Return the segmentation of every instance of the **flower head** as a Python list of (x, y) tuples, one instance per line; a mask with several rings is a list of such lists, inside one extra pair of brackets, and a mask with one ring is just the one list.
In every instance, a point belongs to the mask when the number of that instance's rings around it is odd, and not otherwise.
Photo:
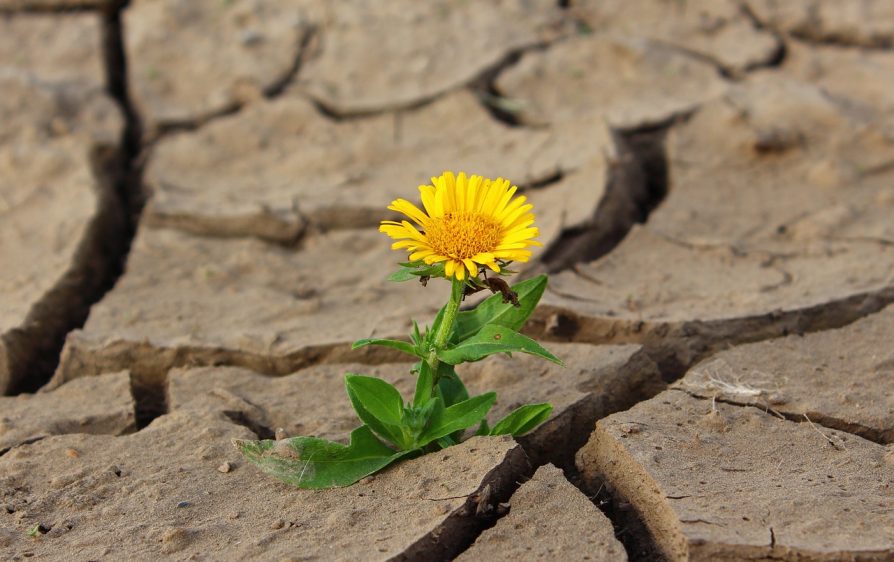
[(518, 188), (503, 178), (493, 180), (474, 175), (468, 177), (462, 172), (456, 176), (451, 172), (444, 172), (441, 176), (432, 178), (432, 184), (419, 186), (424, 212), (411, 202), (401, 199), (394, 200), (388, 209), (402, 213), (411, 219), (416, 226), (404, 219), (400, 222), (387, 220), (382, 222), (379, 230), (397, 241), (392, 244), (392, 249), (406, 249), (411, 261), (422, 260), (428, 265), (443, 262), (446, 277), (460, 280), (478, 275), (480, 265), (486, 266), (495, 272), (501, 271), (498, 262), (515, 261), (526, 262), (532, 254), (528, 247), (542, 245), (534, 239), (539, 233), (537, 228), (532, 226), (535, 219), (531, 204), (527, 204), (524, 196), (513, 197)]

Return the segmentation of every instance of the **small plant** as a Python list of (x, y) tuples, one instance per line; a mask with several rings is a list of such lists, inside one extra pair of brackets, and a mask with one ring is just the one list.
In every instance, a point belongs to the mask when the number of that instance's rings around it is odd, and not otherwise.
[[(404, 199), (395, 200), (388, 208), (405, 215), (413, 221), (383, 221), (379, 230), (396, 240), (391, 249), (408, 251), (410, 259), (388, 278), (393, 281), (421, 280), (423, 286), (436, 277), (451, 282), (450, 298), (429, 327), (421, 330), (415, 320), (409, 340), (366, 339), (355, 342), (354, 348), (372, 345), (391, 347), (418, 360), (410, 372), (416, 376), (415, 395), (407, 402), (393, 385), (378, 378), (354, 374), (345, 375), (346, 392), (363, 425), (352, 431), (348, 445), (304, 435), (280, 440), (235, 440), (235, 444), (249, 461), (271, 475), (300, 488), (324, 488), (348, 486), (398, 460), (449, 447), (460, 442), (469, 428), (476, 427), (475, 435), (524, 435), (548, 419), (553, 407), (547, 403), (522, 405), (490, 428), (485, 417), (497, 399), (494, 391), (470, 397), (454, 366), (475, 361), (497, 353), (527, 352), (561, 365), (561, 361), (535, 341), (517, 332), (534, 310), (548, 283), (545, 275), (530, 279), (511, 287), (500, 277), (514, 273), (506, 268), (512, 261), (527, 262), (532, 253), (528, 248), (539, 244), (531, 206), (524, 196), (514, 197), (517, 188), (502, 178), (495, 180), (447, 172), (419, 188), (424, 211)], [(488, 288), (494, 294), (471, 310), (458, 310), (465, 296)]]

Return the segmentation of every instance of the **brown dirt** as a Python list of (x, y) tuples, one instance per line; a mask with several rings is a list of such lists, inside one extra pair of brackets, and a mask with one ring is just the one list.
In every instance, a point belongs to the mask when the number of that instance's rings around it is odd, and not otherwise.
[(593, 504), (588, 498), (566, 480), (561, 470), (549, 465), (544, 465), (512, 495), (508, 515), (499, 520), (494, 528), (484, 531), (470, 548), (456, 559), (461, 562), (480, 560), (533, 560), (537, 559), (590, 560), (602, 562), (626, 562), (628, 558), (621, 544), (615, 537), (611, 523)]
[(590, 442), (578, 454), (579, 468), (591, 487), (603, 483), (637, 510), (668, 560), (740, 560), (749, 559), (814, 560), (890, 560), (894, 546), (894, 477), (884, 457), (886, 448), (847, 433), (779, 419), (756, 408), (735, 406), (696, 399), (678, 391), (668, 391), (648, 401), (598, 422)]

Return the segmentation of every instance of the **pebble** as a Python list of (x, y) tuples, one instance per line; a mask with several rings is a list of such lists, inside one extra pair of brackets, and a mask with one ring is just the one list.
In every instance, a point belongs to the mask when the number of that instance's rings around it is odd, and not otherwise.
[(81, 455), (80, 454), (76, 449), (70, 448), (65, 449), (65, 454), (70, 458), (77, 458)]
[(231, 471), (233, 467), (233, 466), (228, 460), (217, 467), (217, 470), (222, 473), (227, 473)]
[(177, 508), (185, 508), (190, 506), (191, 505), (189, 501), (181, 501), (177, 503)]

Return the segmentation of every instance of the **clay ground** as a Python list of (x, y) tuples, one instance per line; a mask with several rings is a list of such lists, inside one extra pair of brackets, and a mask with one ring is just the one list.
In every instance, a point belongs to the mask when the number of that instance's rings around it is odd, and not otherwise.
[[(894, 4), (889, 0), (393, 0), (379, 2), (304, 0), (0, 0), (0, 395), (0, 560), (792, 560), (894, 561)], [(348, 489), (302, 492), (269, 478), (242, 461), (231, 439), (313, 434), (343, 440), (355, 424), (341, 385), (345, 371), (379, 375), (409, 394), (414, 382), (402, 357), (374, 350), (349, 351), (353, 339), (406, 335), (412, 318), (428, 323), (448, 295), (444, 283), (396, 284), (384, 280), (400, 257), (376, 229), (393, 197), (414, 197), (417, 185), (447, 169), (511, 178), (534, 204), (544, 246), (520, 274), (550, 273), (550, 286), (526, 330), (566, 361), (565, 369), (526, 357), (494, 357), (461, 369), (471, 392), (498, 391), (493, 419), (526, 402), (551, 401), (556, 408), (548, 423), (523, 438), (476, 438), (442, 452), (403, 462)]]

